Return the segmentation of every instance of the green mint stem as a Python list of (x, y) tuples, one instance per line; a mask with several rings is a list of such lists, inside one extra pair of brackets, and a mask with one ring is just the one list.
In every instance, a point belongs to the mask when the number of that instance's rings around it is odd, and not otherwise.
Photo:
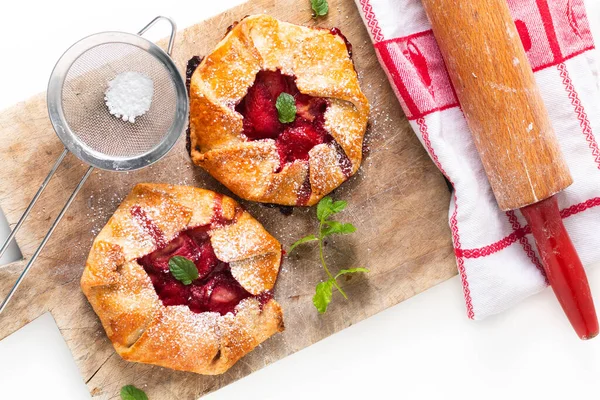
[(348, 298), (346, 294), (338, 284), (335, 278), (330, 272), (327, 266), (324, 258), (323, 243), (322, 229), (323, 221), (320, 221), (319, 230), (319, 252), (321, 261), (324, 268), (324, 269), (332, 282), (337, 289), (343, 296), (347, 301)]

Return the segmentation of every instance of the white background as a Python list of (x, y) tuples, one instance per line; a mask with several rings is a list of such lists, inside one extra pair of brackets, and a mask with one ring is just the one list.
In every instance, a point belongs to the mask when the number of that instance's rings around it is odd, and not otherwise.
[[(459, 280), (455, 278), (268, 367), (209, 396), (211, 400), (244, 398), (248, 399), (361, 398), (461, 398), (465, 399), (546, 398), (598, 398), (600, 390), (600, 338), (587, 342), (578, 341), (549, 290), (528, 300), (508, 312), (481, 322), (467, 321)], [(107, 0), (94, 2), (68, 0), (42, 1), (15, 1), (8, 5), (6, 0), (1, 7), (2, 21), (0, 25), (0, 109), (44, 90), (54, 62), (69, 45), (83, 36), (103, 30), (136, 31), (155, 15), (164, 14), (175, 18), (181, 28), (240, 3), (240, 0), (194, 1)], [(90, 399), (68, 350), (50, 316), (46, 315), (0, 343), (0, 399)], [(588, 12), (596, 30), (600, 25), (600, 5), (597, 0), (587, 0)], [(590, 274), (590, 283), (600, 306), (600, 267)], [(156, 37), (164, 36), (167, 30), (157, 33)]]

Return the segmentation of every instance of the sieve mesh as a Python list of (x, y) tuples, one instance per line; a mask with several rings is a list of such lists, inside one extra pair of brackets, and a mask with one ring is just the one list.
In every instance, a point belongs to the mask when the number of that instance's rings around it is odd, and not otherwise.
[[(177, 103), (177, 92), (172, 78), (164, 64), (147, 51), (132, 44), (116, 42), (110, 42), (95, 46), (84, 52), (73, 62), (68, 71), (62, 89), (62, 107), (66, 123), (81, 142), (93, 150), (109, 158), (128, 157), (137, 157), (148, 152), (157, 146), (165, 139), (176, 117)], [(151, 78), (154, 84), (154, 93), (150, 109), (143, 116), (137, 117), (135, 123), (124, 121), (110, 114), (104, 100), (104, 95), (110, 81), (119, 74), (128, 71), (135, 71), (145, 74)]]

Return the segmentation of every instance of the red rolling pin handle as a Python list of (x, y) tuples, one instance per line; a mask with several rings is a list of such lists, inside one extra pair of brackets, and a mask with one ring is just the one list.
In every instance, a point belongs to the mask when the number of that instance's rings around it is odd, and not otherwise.
[(596, 336), (599, 330), (598, 322), (593, 301), (584, 268), (562, 222), (556, 198), (553, 196), (540, 202), (521, 208), (522, 212), (530, 226), (549, 282), (570, 322), (581, 339), (590, 339)]

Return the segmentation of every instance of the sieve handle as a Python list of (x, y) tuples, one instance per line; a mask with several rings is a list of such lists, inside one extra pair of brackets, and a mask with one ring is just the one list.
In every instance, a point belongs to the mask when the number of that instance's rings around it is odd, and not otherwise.
[(169, 22), (171, 26), (171, 33), (168, 44), (167, 49), (167, 55), (172, 56), (173, 47), (176, 35), (176, 28), (177, 30), (176, 24), (173, 19), (163, 16), (157, 16), (138, 32), (138, 35), (142, 35), (150, 29), (154, 25), (160, 20), (165, 20)]
[(58, 158), (47, 176), (30, 202), (28, 206), (11, 232), (8, 237), (5, 241), (0, 249), (0, 259), (2, 257), (12, 241), (30, 213), (34, 206), (37, 201), (48, 184), (50, 180), (68, 153), (68, 150), (65, 148), (62, 153)]
[(29, 271), (31, 267), (43, 249), (62, 218), (89, 176), (94, 168), (90, 166), (69, 198), (45, 236), (37, 249), (28, 262), (21, 274), (0, 306), (0, 314), (2, 313)]

